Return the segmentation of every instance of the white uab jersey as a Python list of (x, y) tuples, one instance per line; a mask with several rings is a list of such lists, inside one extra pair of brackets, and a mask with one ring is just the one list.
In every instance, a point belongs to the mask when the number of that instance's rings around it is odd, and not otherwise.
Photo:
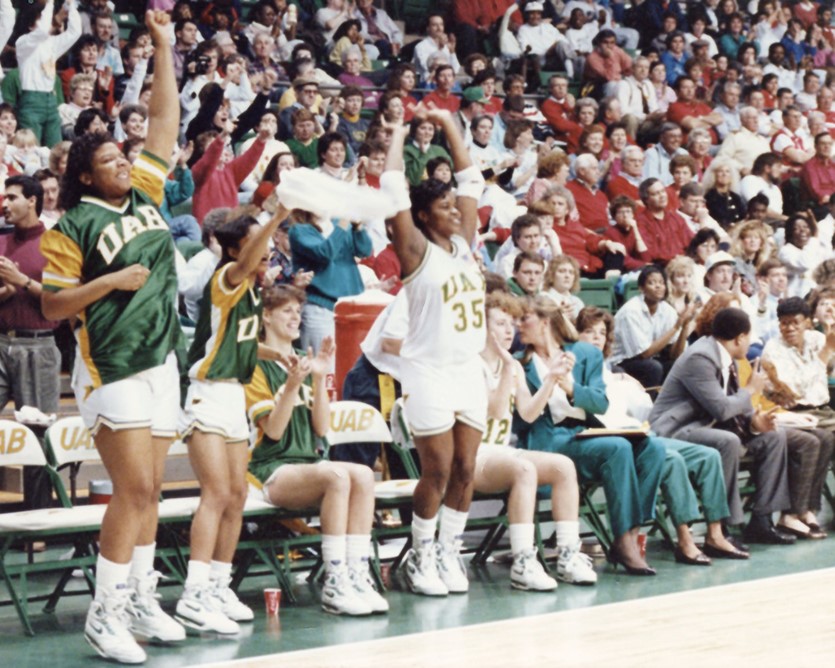
[(403, 281), (408, 294), (410, 327), (400, 353), (404, 359), (413, 360), (432, 366), (442, 366), (461, 363), (474, 357), (483, 350), (486, 341), (485, 304), (485, 280), (468, 245), (462, 237), (456, 235), (451, 238), (453, 249), (451, 254), (429, 241), (421, 265)]
[[(482, 446), (490, 445), (503, 446), (510, 446), (512, 415), (515, 397), (515, 382), (504, 414), (499, 418), (487, 417), (486, 427), (483, 433)], [(498, 387), (503, 368), (503, 363), (501, 359), (495, 368), (491, 368), (487, 361), (482, 358), (482, 363), (488, 395)]]

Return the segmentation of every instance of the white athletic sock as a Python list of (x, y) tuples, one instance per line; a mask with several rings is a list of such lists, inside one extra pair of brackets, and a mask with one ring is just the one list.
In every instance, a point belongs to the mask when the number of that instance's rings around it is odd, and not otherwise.
[(185, 584), (186, 587), (206, 585), (210, 580), (210, 563), (194, 560), (190, 560), (188, 563), (187, 576)]
[(462, 540), (468, 516), (468, 512), (457, 511), (443, 504), (440, 515), (439, 543), (444, 544), (451, 544), (458, 540)]
[(126, 589), (131, 569), (131, 563), (121, 564), (110, 561), (99, 553), (96, 563), (96, 588), (95, 599), (101, 601), (108, 592), (119, 589)]
[(156, 543), (155, 542), (148, 545), (138, 545), (134, 547), (131, 564), (130, 572), (130, 576), (139, 580), (144, 579), (154, 571), (154, 563)]
[(322, 534), (322, 555), (326, 571), (343, 566), (346, 562), (347, 541), (345, 535), (332, 535)]
[(419, 549), (434, 541), (438, 520), (437, 515), (431, 518), (423, 519), (414, 512), (412, 520), (412, 540), (415, 548)]
[(579, 532), (579, 521), (556, 521), (555, 525), (557, 545), (558, 548), (567, 547), (574, 547), (580, 541)]
[(228, 578), (231, 576), (232, 568), (232, 564), (213, 560), (210, 563), (210, 568), (209, 579), (213, 581), (219, 580), (224, 578)]
[(349, 567), (357, 569), (367, 568), (371, 547), (371, 535), (349, 534), (346, 537), (346, 549), (347, 563)]
[(534, 542), (535, 528), (533, 523), (519, 523), (509, 525), (510, 542), (512, 554), (515, 556), (529, 549), (533, 548)]

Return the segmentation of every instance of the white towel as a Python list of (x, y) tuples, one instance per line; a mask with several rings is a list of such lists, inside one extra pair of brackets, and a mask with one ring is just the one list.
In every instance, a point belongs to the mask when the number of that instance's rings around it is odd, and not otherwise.
[(320, 217), (359, 221), (380, 226), (385, 218), (394, 215), (393, 206), (389, 198), (378, 190), (339, 180), (325, 174), (306, 168), (300, 168), (282, 173), (280, 184), (275, 188), (281, 204), (288, 209), (300, 209), (311, 212)]

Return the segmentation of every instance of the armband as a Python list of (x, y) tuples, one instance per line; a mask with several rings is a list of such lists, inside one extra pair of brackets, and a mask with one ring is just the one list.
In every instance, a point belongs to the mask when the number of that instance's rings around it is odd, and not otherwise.
[(457, 183), (457, 196), (469, 197), (478, 201), (481, 196), (485, 186), (485, 182), (481, 172), (475, 165), (472, 165), (455, 174), (455, 179)]
[(380, 190), (391, 202), (393, 211), (392, 216), (401, 211), (412, 209), (407, 182), (405, 177), (405, 173), (397, 170), (388, 170), (383, 173), (380, 178)]

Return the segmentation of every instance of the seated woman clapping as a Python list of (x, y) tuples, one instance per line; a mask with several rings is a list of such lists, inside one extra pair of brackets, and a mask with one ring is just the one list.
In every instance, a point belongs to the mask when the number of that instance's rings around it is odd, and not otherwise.
[(517, 449), (509, 445), (511, 420), (514, 408), (523, 419), (532, 421), (544, 410), (558, 376), (568, 373), (564, 360), (557, 364), (553, 373), (547, 373), (542, 386), (533, 397), (527, 386), (521, 366), (508, 352), (514, 337), (514, 319), (522, 315), (522, 308), (517, 299), (506, 293), (494, 292), (486, 297), (488, 343), (481, 355), (488, 389), (488, 423), (477, 454), (474, 485), (477, 492), (490, 493), (509, 491), (508, 500), (509, 531), (513, 561), (510, 584), (517, 589), (547, 591), (557, 588), (557, 582), (547, 574), (538, 560), (534, 546), (533, 515), (537, 507), (537, 485), (550, 485), (552, 516), (555, 523), (558, 549), (557, 577), (566, 582), (577, 584), (593, 584), (598, 580), (589, 558), (580, 552), (578, 509), (579, 491), (574, 463), (568, 457), (554, 453)]
[(251, 382), (246, 387), (247, 408), (251, 422), (259, 429), (249, 465), (248, 477), (255, 486), (260, 487), (267, 502), (288, 509), (319, 507), (322, 532), (322, 555), (325, 566), (325, 582), (321, 597), (323, 610), (332, 614), (363, 615), (386, 612), (389, 604), (373, 587), (368, 568), (374, 507), (374, 473), (367, 467), (350, 463), (326, 461), (317, 450), (317, 439), (326, 436), (329, 423), (329, 404), (325, 379), (330, 367), (335, 348), (330, 336), (324, 339), (317, 355), (295, 351), (291, 343), (299, 337), (304, 292), (289, 286), (276, 286), (263, 291), (264, 343), (279, 355), (283, 361), (259, 361)]
[[(520, 338), (526, 349), (522, 362), (529, 391), (534, 394), (547, 384), (551, 385), (546, 406), (530, 425), (514, 416), (514, 431), (518, 433), (521, 448), (565, 454), (575, 463), (580, 481), (601, 481), (605, 493), (614, 540), (608, 556), (613, 563), (624, 565), (630, 575), (655, 575), (655, 570), (649, 567), (640, 552), (637, 540), (640, 525), (654, 517), (656, 494), (663, 470), (665, 454), (663, 446), (651, 437), (642, 438), (633, 443), (620, 436), (612, 435), (585, 438), (577, 436), (589, 427), (601, 427), (596, 415), (605, 413), (609, 404), (602, 375), (603, 355), (598, 349), (584, 342), (575, 341), (558, 306), (546, 297), (537, 297), (526, 304), (525, 313), (520, 322)], [(558, 376), (556, 382), (547, 380), (552, 375)], [(562, 359), (567, 365), (567, 370), (560, 368)]]

